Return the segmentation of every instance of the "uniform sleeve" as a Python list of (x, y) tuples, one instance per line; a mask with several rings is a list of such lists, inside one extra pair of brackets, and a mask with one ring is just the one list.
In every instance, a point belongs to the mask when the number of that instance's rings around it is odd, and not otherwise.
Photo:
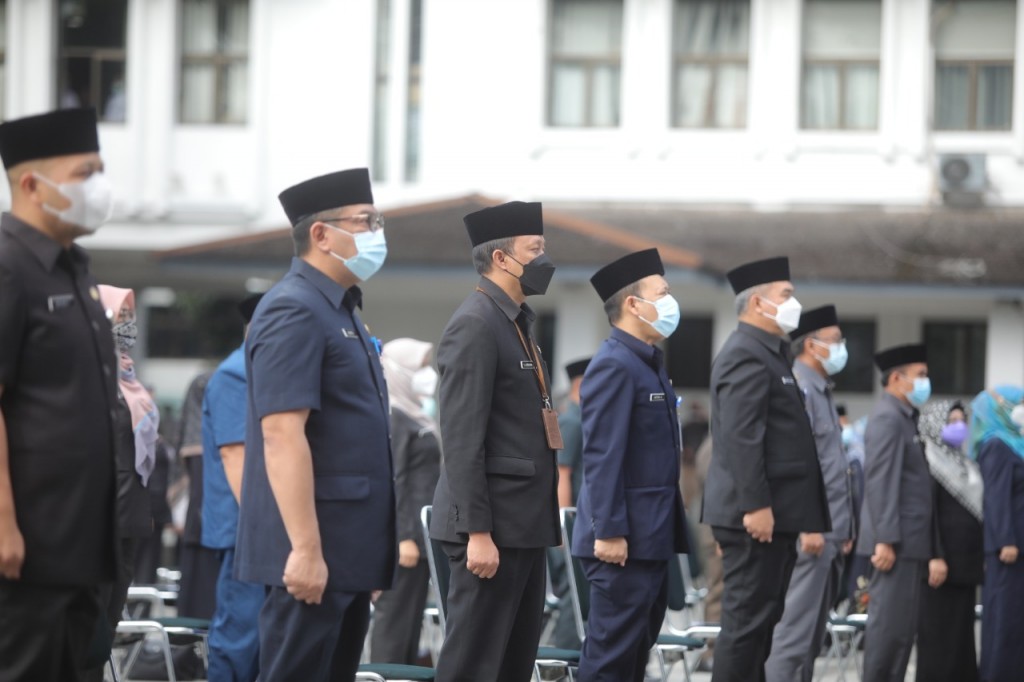
[(12, 273), (5, 268), (0, 268), (0, 386), (12, 386), (16, 384), (22, 341), (24, 337), (27, 314), (21, 286)]
[(214, 442), (217, 448), (235, 444), (244, 443), (246, 428), (246, 386), (244, 378), (232, 373), (222, 371), (215, 374), (211, 379), (207, 388), (207, 398), (210, 410)]
[(1014, 533), (1012, 489), (1013, 479), (1012, 465), (1014, 456), (998, 438), (991, 438), (982, 444), (978, 459), (984, 484), (983, 507), (984, 528), (986, 536), (994, 546), (985, 547), (989, 551), (997, 551), (1006, 546), (1022, 547)]
[(259, 326), (251, 330), (246, 342), (248, 361), (251, 365), (252, 393), (256, 416), (260, 420), (270, 414), (303, 409), (320, 410), (320, 388), (325, 341), (319, 330), (320, 324), (311, 310), (294, 299), (277, 298), (261, 313)]
[(626, 368), (618, 364), (605, 361), (589, 366), (581, 395), (583, 446), (582, 458), (585, 483), (591, 507), (595, 538), (604, 539), (629, 535), (623, 466), (633, 409), (634, 393), (633, 383)]
[(577, 461), (576, 457), (582, 448), (582, 432), (580, 423), (569, 410), (558, 416), (558, 421), (564, 447), (557, 454), (557, 465), (572, 468)]
[(764, 446), (769, 403), (770, 380), (763, 365), (752, 356), (744, 355), (724, 364), (715, 389), (718, 394), (720, 432), (714, 434), (713, 456), (720, 459), (723, 467), (735, 480), (738, 507), (744, 513), (771, 506), (772, 502), (765, 469)]
[(454, 504), (465, 519), (467, 532), (490, 532), (492, 528), (491, 507), (485, 471), (484, 443), (491, 406), (498, 353), (497, 342), (486, 322), (481, 318), (471, 315), (462, 315), (452, 320), (438, 347), (440, 425), (444, 447), (443, 465)]
[(901, 471), (903, 467), (904, 445), (901, 426), (896, 419), (887, 415), (878, 415), (869, 421), (865, 434), (865, 480), (864, 503), (867, 509), (869, 519), (875, 531), (876, 542), (896, 545), (902, 540), (899, 508)]

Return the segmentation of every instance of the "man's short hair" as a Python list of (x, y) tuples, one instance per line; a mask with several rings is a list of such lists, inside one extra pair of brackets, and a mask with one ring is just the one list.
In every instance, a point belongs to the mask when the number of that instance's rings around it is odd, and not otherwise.
[(890, 377), (894, 374), (903, 372), (906, 366), (904, 364), (903, 366), (899, 366), (888, 369), (882, 372), (881, 381), (881, 385), (883, 388), (887, 388), (889, 384)]
[(735, 307), (737, 316), (743, 315), (747, 308), (753, 295), (763, 295), (769, 284), (761, 284), (747, 288), (736, 295), (735, 302)]
[(810, 338), (815, 338), (815, 332), (810, 332), (792, 340), (791, 345), (791, 352), (795, 358), (804, 352), (805, 341)]
[(478, 274), (484, 275), (490, 272), (493, 266), (492, 256), (494, 251), (501, 251), (507, 254), (511, 255), (514, 248), (514, 241), (515, 237), (505, 237), (481, 243), (472, 248), (472, 258), (474, 266)]
[(622, 318), (622, 308), (626, 299), (631, 296), (639, 296), (641, 287), (640, 280), (625, 286), (614, 294), (604, 302), (604, 309), (610, 324), (614, 325)]
[(336, 208), (312, 214), (304, 218), (294, 225), (292, 232), (292, 237), (295, 255), (299, 257), (306, 255), (309, 251), (311, 247), (310, 231), (314, 223), (332, 218), (338, 217), (340, 209)]

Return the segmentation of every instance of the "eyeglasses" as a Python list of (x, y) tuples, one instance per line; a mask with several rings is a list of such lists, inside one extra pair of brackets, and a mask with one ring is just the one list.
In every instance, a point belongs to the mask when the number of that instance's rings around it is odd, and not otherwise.
[(380, 213), (364, 213), (351, 216), (324, 219), (320, 222), (350, 222), (355, 224), (364, 226), (368, 231), (373, 232), (384, 229), (385, 225), (385, 216)]

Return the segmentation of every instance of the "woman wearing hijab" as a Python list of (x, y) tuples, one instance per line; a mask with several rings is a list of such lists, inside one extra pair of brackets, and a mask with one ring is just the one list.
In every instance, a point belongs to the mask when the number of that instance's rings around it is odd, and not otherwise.
[(429, 570), (420, 519), (421, 508), (431, 503), (439, 475), (441, 453), (438, 439), (434, 397), (438, 376), (430, 365), (433, 344), (401, 337), (386, 344), (382, 348), (381, 361), (389, 392), (399, 547), (399, 566), (392, 589), (381, 594), (375, 605), (370, 651), (371, 662), (414, 664), (418, 656), (420, 633), (429, 580)]
[(983, 483), (978, 465), (964, 454), (963, 448), (968, 432), (965, 411), (959, 402), (940, 401), (928, 404), (920, 417), (919, 426), (933, 483), (935, 545), (939, 554), (929, 562), (928, 587), (922, 594), (917, 644), (917, 682), (978, 682), (978, 671), (974, 630), (977, 586), (983, 581), (982, 502)]
[[(135, 344), (137, 333), (133, 290), (99, 285), (100, 300), (111, 322), (119, 363), (118, 386), (118, 402), (114, 409), (114, 424), (115, 463), (117, 479), (117, 515), (121, 562), (116, 583), (102, 587), (100, 597), (111, 636), (121, 618), (129, 585), (133, 582), (135, 545), (150, 536), (153, 526), (149, 497), (145, 487), (155, 466), (159, 420), (159, 413), (149, 393), (137, 379), (129, 352)], [(103, 670), (90, 671), (90, 679), (103, 680)]]
[(1015, 386), (1001, 386), (978, 395), (972, 403), (971, 451), (979, 463), (985, 487), (984, 518), (985, 579), (983, 589), (981, 676), (982, 682), (1018, 682), (1024, 673), (1024, 573), (1024, 562), (1018, 560), (1020, 543), (1024, 540), (1024, 403), (1024, 390)]

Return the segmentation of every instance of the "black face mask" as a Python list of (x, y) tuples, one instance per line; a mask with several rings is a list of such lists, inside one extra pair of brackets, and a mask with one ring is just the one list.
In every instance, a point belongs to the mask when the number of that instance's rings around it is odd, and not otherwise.
[(522, 291), (525, 296), (545, 295), (556, 268), (552, 261), (546, 254), (542, 254), (526, 264), (521, 263), (513, 257), (508, 256), (523, 267), (523, 273), (518, 277)]

